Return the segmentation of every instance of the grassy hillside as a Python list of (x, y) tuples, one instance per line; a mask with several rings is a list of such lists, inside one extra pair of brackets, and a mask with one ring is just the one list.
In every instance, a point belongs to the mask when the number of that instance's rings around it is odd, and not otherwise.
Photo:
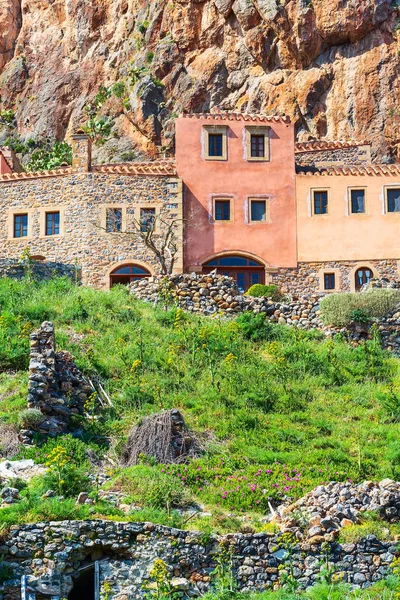
[[(277, 501), (285, 497), (296, 497), (328, 480), (400, 478), (400, 442), (397, 435), (400, 416), (400, 361), (381, 349), (378, 338), (354, 349), (340, 339), (326, 341), (323, 335), (271, 324), (259, 316), (245, 315), (231, 321), (186, 315), (174, 307), (167, 311), (137, 302), (122, 288), (104, 292), (75, 287), (63, 278), (46, 283), (1, 279), (0, 284), (0, 422), (18, 423), (20, 411), (26, 406), (29, 333), (46, 319), (56, 324), (58, 349), (69, 350), (85, 375), (100, 377), (115, 406), (109, 409), (88, 408), (95, 418), (73, 424), (81, 430), (81, 441), (69, 436), (21, 453), (38, 461), (45, 461), (56, 446), (64, 447), (75, 470), (63, 491), (65, 502), (40, 498), (52, 481), (35, 483), (23, 491), (24, 501), (1, 511), (0, 521), (32, 520), (54, 514), (83, 516), (107, 514), (116, 518), (146, 518), (183, 526), (184, 518), (170, 510), (173, 506), (184, 506), (195, 501), (209, 509), (213, 516), (193, 519), (186, 526), (231, 529), (239, 526), (238, 516), (247, 514), (256, 519), (268, 509), (268, 500)], [(182, 411), (190, 427), (200, 435), (206, 454), (185, 466), (162, 467), (144, 456), (142, 464), (128, 469), (110, 468), (109, 488), (126, 491), (129, 499), (145, 511), (124, 515), (105, 503), (75, 508), (73, 495), (87, 486), (97, 501), (96, 487), (78, 475), (91, 471), (85, 453), (88, 443), (99, 455), (109, 454), (115, 463), (126, 440), (129, 429), (142, 416), (174, 407)]]

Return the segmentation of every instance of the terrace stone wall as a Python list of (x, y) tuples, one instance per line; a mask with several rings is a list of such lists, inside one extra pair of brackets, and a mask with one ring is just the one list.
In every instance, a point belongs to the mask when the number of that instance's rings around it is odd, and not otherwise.
[[(323, 148), (316, 150), (303, 150), (305, 151), (296, 150), (296, 163), (301, 166), (316, 165), (343, 164), (356, 165), (371, 164), (371, 150), (370, 145), (352, 146), (341, 146), (339, 143), (337, 148), (333, 147)], [(311, 147), (312, 143), (299, 144), (299, 146)]]
[[(158, 264), (154, 256), (136, 235), (105, 232), (106, 208), (118, 207), (122, 209), (122, 230), (134, 231), (134, 222), (140, 220), (140, 209), (154, 207), (166, 224), (176, 219), (178, 225), (177, 238), (182, 241), (182, 183), (177, 177), (162, 175), (140, 175), (91, 172), (87, 173), (70, 173), (33, 178), (2, 181), (0, 188), (0, 238), (2, 242), (2, 254), (10, 261), (14, 261), (14, 266), (0, 263), (0, 275), (21, 277), (24, 268), (17, 264), (27, 247), (32, 256), (39, 255), (47, 261), (37, 268), (47, 278), (56, 265), (60, 274), (81, 271), (83, 284), (101, 288), (109, 285), (109, 273), (118, 266), (129, 263), (136, 263), (146, 268), (153, 274), (158, 273)], [(44, 230), (45, 212), (60, 211), (60, 235), (46, 236)], [(13, 214), (28, 213), (28, 236), (20, 238), (13, 238)], [(177, 272), (182, 270), (182, 251), (180, 247), (175, 266)], [(160, 233), (167, 227), (160, 224)]]
[[(20, 600), (20, 576), (28, 575), (28, 588), (46, 595), (59, 593), (62, 598), (67, 597), (82, 565), (89, 565), (91, 561), (99, 561), (101, 591), (109, 590), (109, 597), (115, 600), (132, 600), (145, 597), (144, 587), (149, 581), (149, 572), (158, 557), (165, 561), (176, 588), (191, 596), (197, 596), (209, 590), (218, 554), (225, 548), (231, 556), (233, 573), (239, 589), (243, 591), (259, 591), (276, 587), (288, 560), (288, 554), (281, 534), (264, 533), (254, 534), (233, 534), (222, 536), (207, 536), (198, 532), (183, 531), (146, 523), (98, 521), (75, 521), (40, 523), (11, 527), (11, 532), (0, 543), (0, 552), (13, 569), (15, 578), (0, 588), (0, 599), (5, 600)], [(359, 587), (365, 587), (387, 575), (389, 567), (398, 550), (394, 542), (381, 542), (371, 535), (355, 544), (339, 544), (332, 540), (332, 535), (327, 533), (326, 542), (314, 544), (293, 538), (292, 558), (295, 576), (302, 588), (315, 584), (322, 563), (328, 561), (341, 579)]]
[(387, 260), (345, 261), (313, 262), (299, 262), (297, 269), (278, 269), (274, 272), (270, 273), (270, 282), (278, 286), (283, 293), (287, 293), (298, 297), (323, 292), (323, 281), (322, 274), (325, 272), (335, 272), (337, 281), (337, 289), (334, 291), (347, 292), (355, 291), (355, 272), (358, 268), (365, 267), (372, 269), (375, 278), (382, 279), (386, 279), (390, 282), (395, 283), (399, 281), (399, 261), (396, 259), (385, 259)]

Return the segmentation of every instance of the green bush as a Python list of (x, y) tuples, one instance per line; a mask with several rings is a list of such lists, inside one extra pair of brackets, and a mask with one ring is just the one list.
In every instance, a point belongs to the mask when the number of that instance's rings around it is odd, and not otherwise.
[(19, 418), (19, 422), (22, 429), (28, 429), (37, 430), (44, 419), (44, 417), (41, 411), (37, 409), (27, 409), (20, 412)]
[(380, 318), (386, 315), (400, 303), (400, 290), (392, 289), (372, 289), (365, 292), (359, 293), (345, 293), (333, 294), (325, 297), (321, 302), (320, 307), (322, 320), (327, 325), (343, 327), (349, 324), (354, 314), (370, 320), (372, 318)]
[(275, 301), (280, 301), (283, 297), (279, 290), (279, 289), (276, 285), (272, 285), (254, 284), (247, 291), (244, 295), (255, 297), (263, 297), (270, 298)]

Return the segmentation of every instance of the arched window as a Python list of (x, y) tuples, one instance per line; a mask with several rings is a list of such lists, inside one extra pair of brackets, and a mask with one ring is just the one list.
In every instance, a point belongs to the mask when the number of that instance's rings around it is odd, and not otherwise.
[(368, 284), (372, 277), (373, 277), (373, 273), (370, 268), (366, 267), (361, 267), (356, 271), (355, 276), (355, 287), (356, 291), (360, 291), (363, 285)]
[(133, 264), (128, 264), (119, 267), (112, 271), (110, 275), (110, 287), (111, 287), (117, 284), (128, 284), (133, 281), (144, 278), (150, 277), (151, 273), (146, 269), (140, 266)]
[(253, 259), (238, 255), (221, 256), (203, 264), (203, 273), (209, 273), (215, 269), (220, 274), (229, 276), (236, 280), (239, 291), (243, 292), (253, 285), (259, 283), (265, 283), (265, 270), (263, 265), (259, 262)]

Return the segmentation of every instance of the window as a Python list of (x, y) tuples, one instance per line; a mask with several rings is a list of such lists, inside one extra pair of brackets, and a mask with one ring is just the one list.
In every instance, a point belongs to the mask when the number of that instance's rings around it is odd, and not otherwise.
[(335, 288), (335, 274), (333, 273), (325, 273), (324, 276), (324, 289), (327, 290), (334, 290)]
[(230, 219), (230, 200), (215, 200), (214, 209), (214, 219), (217, 221), (229, 221)]
[(122, 208), (106, 208), (106, 232), (121, 232), (122, 228)]
[(351, 214), (360, 214), (365, 213), (365, 189), (350, 189), (350, 210)]
[(328, 210), (328, 191), (313, 191), (313, 211), (314, 215), (318, 215), (327, 214)]
[(269, 161), (269, 134), (270, 128), (267, 126), (260, 126), (256, 127), (252, 126), (248, 126), (246, 129), (247, 158), (248, 161)]
[(45, 217), (46, 219), (46, 225), (45, 234), (46, 236), (59, 235), (60, 233), (60, 212), (47, 212)]
[(150, 231), (154, 229), (156, 216), (156, 208), (141, 208), (140, 211), (140, 221), (141, 231), (144, 232)]
[(210, 126), (212, 125), (203, 127), (205, 136), (204, 139), (204, 157), (208, 160), (227, 160), (227, 126)]
[(264, 135), (255, 134), (251, 134), (251, 157), (264, 158), (265, 152), (265, 139)]
[(28, 237), (28, 214), (16, 214), (18, 215), (14, 215), (14, 238)]
[(362, 287), (370, 281), (373, 276), (372, 270), (366, 267), (362, 267), (357, 270), (355, 274), (355, 287), (356, 291), (360, 291)]
[(211, 157), (223, 157), (223, 134), (215, 134), (209, 133), (208, 140), (208, 155)]
[(387, 188), (387, 212), (400, 212), (400, 188)]
[(111, 272), (110, 277), (110, 288), (117, 284), (127, 285), (131, 282), (136, 280), (150, 277), (151, 273), (145, 268), (141, 266), (133, 264), (128, 264), (115, 269)]
[(266, 200), (258, 200), (250, 199), (250, 222), (266, 222)]

